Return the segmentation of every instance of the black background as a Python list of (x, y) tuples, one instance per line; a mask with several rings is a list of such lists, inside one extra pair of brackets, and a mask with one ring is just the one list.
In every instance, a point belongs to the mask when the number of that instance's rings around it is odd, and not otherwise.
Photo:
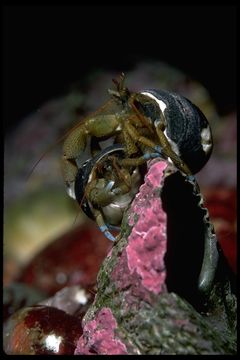
[(97, 68), (127, 71), (139, 60), (152, 59), (164, 61), (180, 69), (202, 83), (208, 89), (216, 104), (221, 115), (235, 109), (236, 95), (235, 87), (236, 67), (236, 6), (152, 6), (62, 6), (58, 6), (5, 6), (3, 14), (3, 64), (4, 86), (4, 118), (7, 131), (17, 124), (21, 119), (46, 101), (67, 91), (72, 83), (83, 80), (86, 74)]

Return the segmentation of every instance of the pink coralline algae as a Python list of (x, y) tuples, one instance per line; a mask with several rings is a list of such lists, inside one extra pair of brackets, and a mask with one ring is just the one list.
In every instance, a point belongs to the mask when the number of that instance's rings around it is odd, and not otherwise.
[(125, 345), (117, 337), (114, 332), (117, 327), (117, 323), (112, 313), (110, 308), (104, 308), (101, 309), (95, 317), (95, 319), (86, 323), (85, 325), (83, 334), (80, 338), (78, 342), (77, 347), (75, 351), (75, 355), (91, 355), (95, 354), (108, 355), (113, 355), (126, 354), (128, 353)]
[[(164, 161), (153, 161), (145, 178), (145, 183), (141, 186), (138, 194), (133, 202), (129, 211), (130, 216), (128, 223), (132, 228), (131, 233), (128, 238), (128, 245), (122, 251), (110, 275), (110, 279), (115, 288), (115, 291), (122, 292), (124, 298), (122, 310), (127, 311), (137, 305), (140, 299), (149, 302), (151, 301), (151, 294), (158, 294), (166, 291), (165, 279), (166, 277), (166, 271), (164, 260), (167, 245), (166, 224), (167, 217), (162, 207), (162, 202), (160, 196), (160, 191), (163, 185), (164, 177), (164, 172), (168, 164)], [(117, 322), (110, 308), (105, 307), (100, 310), (93, 319), (84, 324), (83, 333), (79, 340), (75, 353), (77, 355), (104, 354), (111, 355), (128, 353), (126, 346), (117, 336)]]
[[(131, 274), (135, 271), (140, 276), (142, 284), (146, 289), (156, 294), (158, 294), (165, 289), (165, 281), (166, 273), (164, 261), (164, 257), (166, 250), (166, 213), (163, 211), (161, 199), (159, 193), (164, 172), (167, 166), (167, 162), (159, 161), (152, 164), (145, 178), (145, 182), (140, 188), (140, 190), (132, 204), (131, 209), (131, 215), (128, 223), (133, 226), (132, 231), (128, 239), (128, 245), (126, 249), (128, 261), (128, 267)], [(135, 224), (134, 218), (137, 214), (138, 219)]]

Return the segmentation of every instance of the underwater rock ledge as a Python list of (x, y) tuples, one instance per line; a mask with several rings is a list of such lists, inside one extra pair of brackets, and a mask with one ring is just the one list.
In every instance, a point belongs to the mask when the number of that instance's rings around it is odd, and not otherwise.
[[(206, 235), (203, 208), (194, 192), (194, 186), (183, 176), (164, 160), (154, 160), (148, 164), (149, 169), (144, 182), (130, 207), (125, 213), (120, 235), (102, 265), (98, 275), (98, 290), (94, 301), (83, 318), (83, 333), (79, 339), (74, 355), (105, 354), (109, 355), (120, 354), (212, 354), (236, 354), (236, 298), (234, 294), (227, 264), (219, 247), (216, 248), (220, 259), (216, 264), (215, 274), (207, 292), (203, 294), (198, 287), (199, 276), (201, 271), (206, 243)], [(205, 266), (206, 274), (209, 269)]]

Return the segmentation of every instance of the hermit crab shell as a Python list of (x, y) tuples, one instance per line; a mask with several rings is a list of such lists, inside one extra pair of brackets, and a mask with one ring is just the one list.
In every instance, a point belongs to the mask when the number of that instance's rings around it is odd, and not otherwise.
[(78, 169), (77, 175), (75, 180), (74, 189), (76, 199), (81, 206), (83, 210), (86, 214), (89, 217), (94, 220), (94, 216), (93, 215), (87, 199), (84, 198), (85, 194), (85, 188), (89, 180), (92, 171), (94, 166), (105, 158), (111, 154), (116, 153), (123, 153), (124, 149), (125, 148), (121, 145), (115, 144), (104, 149), (95, 156), (86, 160)]
[[(163, 90), (145, 90), (140, 93), (152, 99), (157, 104), (158, 108), (163, 114), (165, 121), (165, 128), (164, 133), (168, 140), (173, 150), (187, 165), (193, 174), (198, 173), (208, 160), (211, 154), (213, 146), (212, 133), (208, 122), (206, 118), (199, 108), (190, 101), (181, 95)], [(155, 111), (146, 108), (145, 111), (146, 111), (145, 115), (150, 118), (156, 125), (160, 119), (159, 114)]]
[[(77, 175), (75, 181), (75, 195), (76, 199), (81, 206), (86, 215), (93, 220), (95, 220), (94, 216), (91, 209), (91, 204), (85, 196), (85, 188), (88, 182), (91, 181), (91, 176), (94, 166), (100, 162), (105, 161), (109, 155), (114, 155), (118, 157), (124, 157), (124, 147), (119, 144), (114, 144), (109, 146), (101, 151), (95, 156), (91, 158), (86, 161), (79, 167)], [(105, 218), (109, 225), (120, 225), (122, 220), (123, 214), (124, 211), (138, 191), (140, 184), (141, 186), (142, 179), (137, 167), (133, 172), (131, 178), (131, 188), (128, 193), (120, 195), (116, 195), (113, 202), (106, 206), (101, 208)]]

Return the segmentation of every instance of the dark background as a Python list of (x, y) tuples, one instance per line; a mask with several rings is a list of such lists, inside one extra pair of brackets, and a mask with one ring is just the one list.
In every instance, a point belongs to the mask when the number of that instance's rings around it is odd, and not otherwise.
[(46, 101), (67, 91), (72, 83), (84, 80), (85, 75), (97, 68), (125, 71), (132, 68), (139, 60), (151, 59), (164, 61), (178, 68), (202, 83), (209, 91), (218, 108), (219, 113), (223, 115), (234, 109), (236, 105), (236, 6), (148, 6), (5, 6), (3, 13), (3, 60), (4, 90), (4, 116), (6, 131), (8, 131), (32, 111)]

